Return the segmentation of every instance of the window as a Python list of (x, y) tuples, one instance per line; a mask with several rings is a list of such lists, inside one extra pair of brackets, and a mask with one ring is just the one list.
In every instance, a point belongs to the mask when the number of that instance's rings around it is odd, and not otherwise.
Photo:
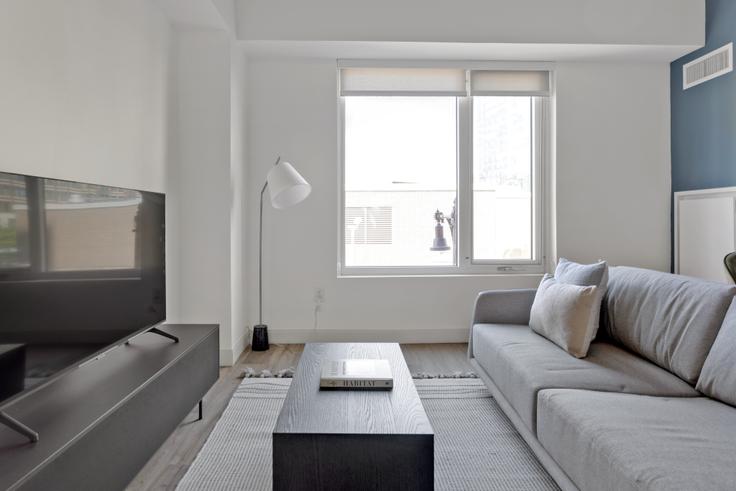
[(543, 179), (550, 72), (535, 70), (514, 71), (468, 70), (460, 68), (382, 68), (344, 67), (340, 69), (340, 105), (342, 113), (342, 201), (339, 269), (342, 274), (447, 274), (541, 272), (543, 268)]

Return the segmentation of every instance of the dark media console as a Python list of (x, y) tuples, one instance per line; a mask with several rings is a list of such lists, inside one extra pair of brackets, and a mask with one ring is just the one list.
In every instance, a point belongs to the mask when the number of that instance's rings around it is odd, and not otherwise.
[[(155, 333), (144, 333), (106, 353), (104, 357), (89, 362), (3, 408), (5, 415), (30, 427), (40, 435), (39, 442), (32, 443), (24, 436), (0, 424), (0, 489), (38, 490), (123, 489), (186, 416), (202, 399), (219, 376), (219, 335), (217, 325), (164, 325), (159, 328), (171, 337), (163, 337)], [(8, 355), (0, 350), (0, 363)]]

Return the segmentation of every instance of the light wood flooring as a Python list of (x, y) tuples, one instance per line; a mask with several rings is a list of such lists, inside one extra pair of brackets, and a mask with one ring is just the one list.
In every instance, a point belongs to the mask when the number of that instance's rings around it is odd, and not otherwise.
[[(221, 368), (220, 378), (204, 398), (204, 419), (198, 422), (196, 408), (191, 412), (130, 484), (127, 491), (160, 490), (173, 490), (185, 473), (206, 440), (241, 380), (240, 377), (245, 367), (251, 367), (257, 371), (268, 369), (273, 371), (296, 366), (303, 350), (303, 345), (271, 345), (271, 349), (264, 352), (253, 352), (247, 349), (233, 367)], [(449, 373), (472, 370), (467, 358), (467, 344), (410, 344), (401, 346), (407, 364), (412, 373), (423, 372), (432, 374)]]

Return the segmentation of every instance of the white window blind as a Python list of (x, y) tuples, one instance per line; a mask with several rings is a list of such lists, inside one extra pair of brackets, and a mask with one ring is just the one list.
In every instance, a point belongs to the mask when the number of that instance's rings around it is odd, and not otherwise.
[(476, 96), (548, 96), (550, 91), (549, 71), (521, 70), (509, 71), (497, 70), (478, 70), (471, 72), (471, 95)]
[(340, 68), (340, 96), (466, 96), (466, 77), (465, 70), (456, 68), (364, 68)]
[[(339, 72), (341, 96), (519, 96), (548, 96), (550, 92), (550, 72), (545, 70), (467, 70), (460, 68), (415, 68), (393, 67), (342, 67)], [(470, 81), (469, 94), (465, 84), (468, 73)]]

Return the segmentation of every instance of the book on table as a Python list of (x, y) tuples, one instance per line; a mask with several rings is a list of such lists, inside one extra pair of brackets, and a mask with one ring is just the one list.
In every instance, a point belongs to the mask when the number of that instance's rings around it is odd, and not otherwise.
[(390, 365), (387, 359), (341, 359), (339, 360), (323, 360), (321, 366), (320, 389), (353, 389), (376, 390), (390, 390), (393, 386), (393, 379)]

